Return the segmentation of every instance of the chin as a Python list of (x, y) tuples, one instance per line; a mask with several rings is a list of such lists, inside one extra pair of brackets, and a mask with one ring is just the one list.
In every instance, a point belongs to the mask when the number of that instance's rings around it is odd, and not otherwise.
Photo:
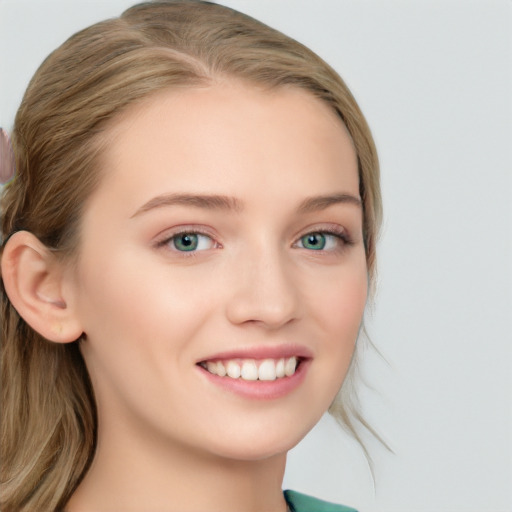
[[(301, 428), (296, 419), (291, 418), (283, 426), (288, 428), (280, 428), (275, 425), (269, 425), (265, 427), (260, 426), (254, 430), (242, 432), (240, 431), (233, 435), (229, 435), (223, 440), (217, 439), (211, 443), (211, 452), (218, 456), (233, 460), (246, 461), (255, 461), (267, 459), (278, 456), (284, 455), (298, 444), (318, 421), (310, 422)], [(296, 427), (291, 430), (291, 426)]]

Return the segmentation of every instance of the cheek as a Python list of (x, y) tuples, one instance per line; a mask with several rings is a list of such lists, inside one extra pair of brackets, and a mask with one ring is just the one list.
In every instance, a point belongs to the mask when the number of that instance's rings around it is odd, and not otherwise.
[(315, 289), (315, 299), (310, 298), (316, 305), (317, 314), (323, 317), (326, 327), (339, 332), (350, 331), (355, 327), (359, 329), (366, 303), (368, 284), (366, 264), (359, 264), (344, 268), (340, 268), (339, 272), (335, 273), (323, 280), (318, 280)]
[(175, 349), (186, 347), (187, 343), (205, 323), (214, 308), (213, 300), (214, 291), (207, 287), (211, 280), (191, 273), (192, 269), (178, 271), (171, 266), (155, 264), (154, 256), (132, 250), (112, 252), (98, 264), (92, 257), (82, 265), (80, 279), (81, 284), (80, 297), (85, 332), (92, 343), (96, 343), (98, 350), (111, 352), (117, 360), (120, 356), (112, 352), (122, 347), (124, 354), (146, 358), (157, 357), (157, 349), (164, 350), (174, 358), (178, 358), (184, 353)]
[(343, 367), (347, 368), (352, 356), (356, 341), (361, 325), (366, 304), (368, 283), (365, 263), (346, 270), (342, 269), (338, 276), (327, 282), (317, 288), (314, 312), (317, 324), (321, 326), (324, 342), (324, 356), (330, 357), (335, 371)]
[(367, 298), (367, 276), (365, 259), (354, 265), (341, 266), (335, 270), (331, 269), (328, 275), (316, 280), (307, 297), (308, 310), (307, 325), (312, 329), (307, 331), (315, 342), (315, 355), (308, 378), (308, 386), (305, 393), (310, 403), (315, 404), (311, 414), (309, 427), (313, 426), (332, 403), (340, 389), (347, 374), (354, 351), (356, 340), (360, 329)]
[[(82, 346), (82, 351), (92, 378), (97, 398), (103, 407), (123, 404), (131, 410), (137, 410), (149, 419), (162, 401), (171, 401), (172, 395), (162, 397), (163, 389), (175, 389), (179, 386), (175, 379), (190, 367), (197, 356), (194, 352), (195, 345), (190, 342), (204, 326), (213, 307), (206, 299), (211, 294), (196, 286), (188, 273), (172, 271), (171, 267), (155, 265), (151, 259), (136, 253), (121, 254), (112, 252), (107, 260), (103, 260), (102, 265), (92, 264), (83, 265), (81, 272), (80, 306), (87, 340)], [(169, 368), (175, 369), (170, 374)]]

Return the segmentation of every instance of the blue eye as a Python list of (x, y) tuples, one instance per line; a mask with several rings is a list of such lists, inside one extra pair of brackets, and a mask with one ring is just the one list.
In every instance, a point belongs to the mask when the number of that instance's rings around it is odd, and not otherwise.
[(175, 234), (168, 242), (175, 250), (182, 252), (189, 252), (205, 250), (212, 248), (214, 245), (214, 241), (209, 236), (197, 233), (190, 232)]
[(345, 239), (344, 235), (336, 233), (322, 232), (312, 232), (303, 236), (299, 239), (298, 246), (302, 248), (315, 251), (332, 250), (340, 248), (344, 245), (349, 244), (349, 241)]
[(326, 243), (326, 236), (321, 233), (311, 233), (301, 237), (300, 242), (303, 248), (307, 249), (316, 250), (324, 250)]

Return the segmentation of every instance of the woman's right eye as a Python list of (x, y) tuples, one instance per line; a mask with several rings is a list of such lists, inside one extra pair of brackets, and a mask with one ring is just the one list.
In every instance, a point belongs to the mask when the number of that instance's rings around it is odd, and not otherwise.
[(215, 241), (210, 236), (195, 232), (183, 232), (174, 235), (158, 244), (167, 246), (172, 250), (180, 252), (196, 252), (211, 249), (215, 247)]

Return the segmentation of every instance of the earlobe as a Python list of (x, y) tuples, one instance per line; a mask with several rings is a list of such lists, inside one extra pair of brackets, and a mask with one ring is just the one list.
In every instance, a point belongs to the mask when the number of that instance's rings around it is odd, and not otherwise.
[(75, 311), (73, 310), (71, 297), (64, 296), (64, 290), (70, 290), (65, 285), (66, 277), (63, 264), (58, 261), (54, 254), (31, 233), (25, 231), (21, 231), (12, 235), (7, 242), (3, 251), (1, 263), (2, 277), (6, 292), (13, 306), (24, 320), (36, 331), (45, 338), (51, 341), (62, 343), (73, 342), (81, 336), (82, 330)]

